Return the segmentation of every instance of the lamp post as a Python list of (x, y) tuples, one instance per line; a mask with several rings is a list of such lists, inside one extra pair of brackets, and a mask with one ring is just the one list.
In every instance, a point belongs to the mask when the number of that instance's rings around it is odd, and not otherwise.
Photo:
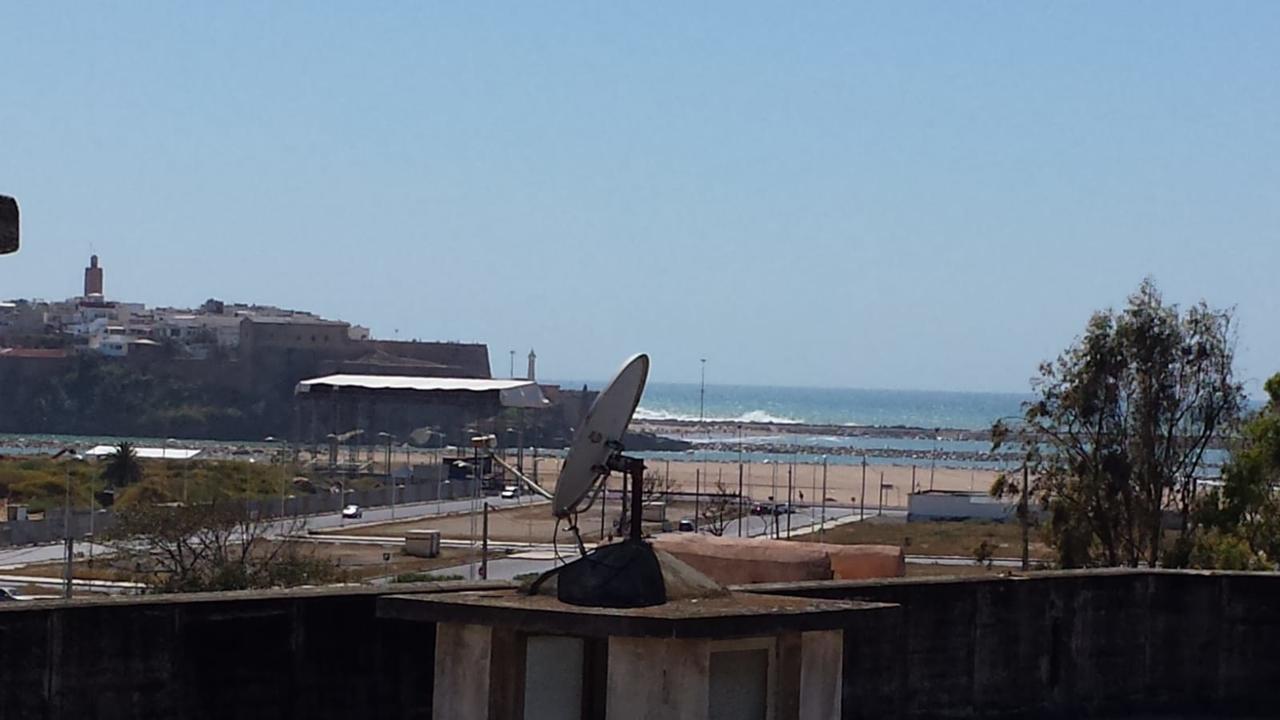
[(393, 437), (390, 433), (384, 432), (379, 432), (378, 437), (386, 442), (386, 475), (391, 494), (390, 499), (391, 518), (395, 519), (396, 493), (396, 488), (391, 466), (392, 460), (392, 447)]
[(862, 470), (862, 477), (861, 494), (859, 500), (859, 521), (865, 519), (865, 505), (866, 483), (866, 478), (867, 460), (865, 452), (862, 455), (862, 460), (861, 464)]
[(824, 454), (822, 458), (823, 463), (822, 482), (821, 515), (819, 537), (820, 542), (824, 542), (825, 532), (825, 515), (827, 499), (828, 460), (828, 456)]
[[(280, 517), (283, 518), (286, 514), (286, 492), (288, 481), (288, 472), (283, 460), (279, 454), (278, 447), (273, 453), (273, 464), (281, 465), (280, 470), (281, 479), (280, 508)], [(273, 436), (267, 436), (263, 441), (272, 445), (281, 441)]]
[[(182, 478), (182, 501), (185, 506), (188, 502), (188, 479), (185, 469), (179, 471)], [(166, 472), (168, 471), (167, 462), (167, 448), (173, 445), (177, 445), (179, 441), (174, 438), (166, 438), (162, 450), (162, 461), (166, 466)]]
[[(65, 546), (63, 584), (63, 595), (65, 599), (70, 599), (72, 595), (72, 584), (73, 572), (72, 568), (73, 554), (73, 539), (70, 526), (71, 510), (71, 474), (69, 462), (64, 462), (65, 488), (64, 513), (64, 542)], [(82, 459), (72, 447), (66, 447), (53, 454), (53, 460), (68, 456), (68, 460), (77, 459)]]
[(737, 428), (739, 445), (738, 452), (738, 502), (737, 533), (740, 538), (742, 534), (743, 502), (743, 448), (742, 425), (738, 424)]

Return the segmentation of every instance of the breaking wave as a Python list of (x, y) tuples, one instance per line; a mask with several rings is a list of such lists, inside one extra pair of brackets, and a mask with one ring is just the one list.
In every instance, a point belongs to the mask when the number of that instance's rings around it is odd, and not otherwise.
[[(763, 410), (753, 410), (734, 417), (706, 416), (703, 421), (711, 423), (749, 423), (772, 424), (804, 424), (804, 420), (772, 415)], [(634, 415), (635, 420), (698, 422), (697, 415), (638, 407)]]

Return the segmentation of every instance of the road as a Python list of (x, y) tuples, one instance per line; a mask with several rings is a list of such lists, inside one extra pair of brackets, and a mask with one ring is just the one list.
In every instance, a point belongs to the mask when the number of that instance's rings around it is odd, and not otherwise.
[[(330, 529), (396, 520), (406, 520), (444, 514), (468, 512), (473, 500), (467, 499), (397, 505), (394, 511), (389, 506), (364, 509), (363, 518), (350, 520), (344, 518), (337, 512), (271, 521), (268, 532), (268, 537), (279, 537), (292, 532)], [(31, 564), (63, 561), (65, 556), (64, 545), (60, 542), (43, 545), (0, 548), (0, 575), (21, 576), (21, 567)], [(76, 557), (87, 557), (92, 549), (93, 556), (102, 557), (111, 554), (111, 547), (79, 541), (73, 546)], [(529, 496), (515, 499), (504, 499), (494, 496), (483, 498), (493, 507), (507, 507), (534, 502)], [(0, 579), (0, 587), (11, 589), (28, 583), (11, 582)], [(47, 584), (58, 585), (60, 580), (50, 579)]]

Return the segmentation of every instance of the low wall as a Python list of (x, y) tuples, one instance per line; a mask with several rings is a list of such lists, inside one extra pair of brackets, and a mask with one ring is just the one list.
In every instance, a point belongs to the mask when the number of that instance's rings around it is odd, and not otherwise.
[(755, 591), (814, 597), (876, 601), (901, 605), (892, 618), (845, 635), (844, 718), (1160, 716), (1275, 716), (1273, 683), (1280, 675), (1280, 574), (1120, 570), (1034, 573), (1026, 577), (810, 583), (751, 587)]
[[(1212, 716), (1274, 716), (1272, 683), (1280, 674), (1280, 614), (1275, 611), (1280, 575), (1144, 571), (1041, 573), (1015, 578), (798, 583), (750, 587), (751, 591), (896, 603), (899, 607), (845, 628), (843, 704), (845, 718)], [(342, 588), (0, 604), (0, 718), (309, 718), (429, 718), (431, 713), (434, 625), (376, 618), (376, 598), (380, 593), (458, 589), (462, 584), (425, 584), (387, 588)]]
[[(94, 719), (217, 718), (429, 718), (431, 713), (435, 625), (374, 618), (378, 590), (367, 588), (326, 589), (85, 600), (0, 603), (0, 718)], [(394, 585), (395, 592), (437, 590), (440, 584)]]

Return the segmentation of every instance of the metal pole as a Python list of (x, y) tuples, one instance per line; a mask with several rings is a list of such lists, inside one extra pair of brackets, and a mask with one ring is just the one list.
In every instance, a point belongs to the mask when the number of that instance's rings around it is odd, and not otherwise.
[(483, 531), (480, 575), (481, 579), (487, 579), (487, 564), (488, 542), (489, 520), (489, 503), (483, 502)]
[(884, 474), (881, 470), (879, 480), (880, 488), (879, 495), (878, 516), (883, 514), (884, 494)]
[(738, 458), (738, 501), (737, 534), (740, 538), (742, 535), (742, 526), (744, 514), (743, 509), (743, 450), (742, 427), (739, 423), (738, 428), (739, 449)]
[(65, 470), (66, 489), (64, 511), (65, 564), (64, 569), (64, 598), (70, 599), (72, 595), (72, 578), (73, 542), (70, 529), (71, 498), (71, 479), (70, 466), (66, 465)]
[(642, 486), (644, 471), (644, 465), (642, 461), (632, 459), (631, 476), (631, 488), (632, 492), (631, 503), (632, 512), (630, 532), (630, 539), (637, 542), (642, 540), (643, 503), (642, 494)]
[[(774, 461), (772, 472), (772, 493), (770, 497), (770, 506), (769, 517), (771, 518), (773, 527), (773, 537), (777, 536), (778, 523), (776, 510), (777, 498), (777, 477), (778, 465)], [(766, 531), (769, 529), (766, 526)]]
[(699, 421), (700, 430), (705, 416), (705, 380), (706, 358), (701, 358), (700, 398)]
[(866, 483), (866, 472), (867, 464), (865, 452), (862, 457), (862, 488), (860, 497), (859, 520), (865, 519), (865, 505)]
[(1021, 569), (1026, 572), (1029, 568), (1029, 531), (1028, 502), (1029, 470), (1024, 462), (1023, 471), (1023, 476), (1021, 496), (1019, 506), (1019, 511), (1022, 535), (1022, 544)]
[(795, 460), (792, 456), (792, 464), (787, 466), (787, 537), (791, 537), (791, 480), (791, 475), (794, 474), (795, 466)]
[(938, 450), (938, 437), (936, 434), (937, 430), (935, 428), (935, 443), (931, 456), (930, 481), (930, 491), (934, 490), (934, 484), (936, 465)]
[(700, 531), (700, 488), (701, 468), (695, 468), (695, 513), (694, 517), (695, 527), (695, 532)]
[(827, 492), (828, 468), (828, 458), (824, 454), (823, 459), (822, 490), (821, 509), (820, 542), (824, 540), (825, 526), (825, 515)]
[(475, 445), (473, 440), (473, 491), (471, 495), (470, 512), (470, 548), (469, 579), (474, 581), (476, 572), (475, 555), (477, 543), (477, 531), (476, 522), (477, 500), (479, 492), (480, 478), (479, 447)]

